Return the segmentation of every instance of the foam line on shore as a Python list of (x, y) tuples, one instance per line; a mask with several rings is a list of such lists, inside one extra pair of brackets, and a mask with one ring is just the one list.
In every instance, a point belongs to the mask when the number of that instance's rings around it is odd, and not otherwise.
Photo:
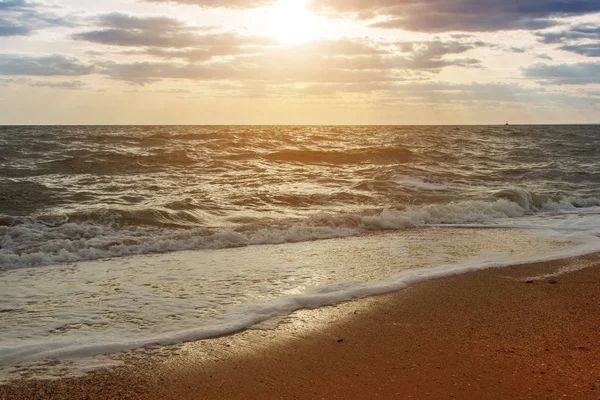
[(513, 259), (509, 261), (505, 255), (488, 255), (455, 265), (442, 265), (429, 268), (404, 271), (386, 279), (374, 282), (349, 281), (323, 286), (309, 291), (301, 295), (282, 297), (270, 302), (241, 306), (228, 312), (221, 321), (211, 325), (158, 335), (137, 340), (76, 342), (70, 341), (53, 341), (49, 343), (36, 343), (20, 346), (0, 347), (0, 365), (49, 359), (86, 357), (103, 354), (107, 354), (159, 345), (168, 345), (232, 334), (275, 317), (286, 315), (300, 309), (315, 308), (332, 305), (345, 301), (384, 294), (400, 290), (417, 283), (438, 279), (480, 270), (534, 262), (544, 262), (581, 256), (600, 251), (600, 243), (588, 235), (586, 241), (581, 235), (580, 244), (559, 253), (533, 259)]

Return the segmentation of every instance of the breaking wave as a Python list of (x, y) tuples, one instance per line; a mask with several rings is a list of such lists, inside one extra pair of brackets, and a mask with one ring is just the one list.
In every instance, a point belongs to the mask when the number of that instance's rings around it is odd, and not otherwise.
[(507, 189), (497, 193), (495, 201), (477, 200), (409, 207), (401, 210), (388, 209), (371, 212), (335, 214), (321, 213), (304, 218), (268, 219), (250, 220), (233, 227), (209, 227), (210, 215), (199, 211), (156, 209), (134, 210), (108, 210), (59, 216), (44, 216), (36, 218), (3, 217), (0, 221), (0, 270), (106, 258), (186, 250), (227, 248), (253, 245), (286, 243), (345, 237), (373, 231), (392, 230), (402, 230), (441, 224), (486, 224), (506, 218), (520, 217), (528, 214), (575, 210), (579, 207), (600, 206), (600, 199), (563, 198), (558, 201), (553, 201), (521, 189)]

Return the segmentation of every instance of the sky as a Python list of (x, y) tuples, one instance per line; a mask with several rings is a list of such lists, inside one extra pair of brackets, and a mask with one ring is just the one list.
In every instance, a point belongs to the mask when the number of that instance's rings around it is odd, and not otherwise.
[(600, 123), (600, 1), (592, 0), (117, 0), (0, 0), (0, 124), (409, 124)]

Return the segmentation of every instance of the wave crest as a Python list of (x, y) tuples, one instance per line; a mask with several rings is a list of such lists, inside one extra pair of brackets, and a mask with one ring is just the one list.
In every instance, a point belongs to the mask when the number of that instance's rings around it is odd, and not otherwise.
[(94, 259), (184, 250), (211, 249), (266, 244), (276, 244), (352, 236), (371, 231), (400, 230), (443, 224), (476, 224), (489, 223), (504, 218), (515, 218), (537, 211), (541, 212), (563, 210), (572, 210), (583, 205), (600, 205), (600, 199), (581, 199), (565, 198), (557, 202), (548, 201), (542, 204), (535, 203), (542, 198), (523, 190), (501, 191), (504, 197), (492, 201), (476, 200), (412, 207), (401, 210), (386, 209), (376, 212), (337, 214), (316, 214), (303, 219), (259, 220), (250, 220), (235, 227), (211, 228), (203, 225), (210, 216), (185, 211), (163, 210), (110, 210), (59, 216), (32, 218), (3, 217), (0, 221), (0, 270)]

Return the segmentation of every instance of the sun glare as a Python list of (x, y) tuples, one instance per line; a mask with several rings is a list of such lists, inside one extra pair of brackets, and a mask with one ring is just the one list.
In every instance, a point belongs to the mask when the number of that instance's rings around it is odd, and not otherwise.
[(271, 18), (271, 34), (275, 39), (287, 44), (300, 44), (312, 40), (315, 35), (314, 17), (306, 8), (306, 4), (308, 0), (281, 0), (274, 9)]

